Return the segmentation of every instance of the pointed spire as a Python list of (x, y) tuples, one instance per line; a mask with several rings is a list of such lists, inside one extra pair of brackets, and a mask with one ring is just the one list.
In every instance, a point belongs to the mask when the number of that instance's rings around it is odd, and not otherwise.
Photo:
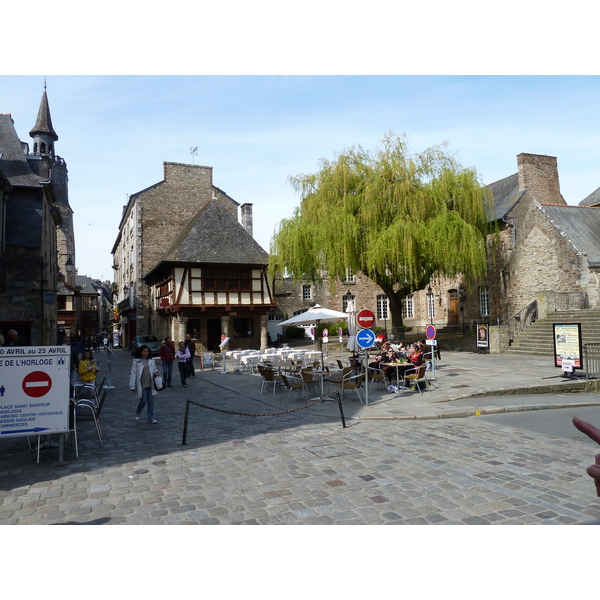
[(53, 128), (46, 90), (46, 80), (44, 83), (44, 88), (36, 122), (33, 128), (30, 132), (30, 136), (34, 139), (36, 135), (50, 136), (54, 141), (58, 141), (58, 136)]

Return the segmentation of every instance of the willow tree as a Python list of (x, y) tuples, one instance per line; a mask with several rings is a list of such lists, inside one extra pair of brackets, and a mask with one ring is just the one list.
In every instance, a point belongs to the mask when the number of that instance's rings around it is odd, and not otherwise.
[(417, 154), (409, 154), (405, 137), (389, 133), (374, 154), (356, 146), (339, 154), (331, 161), (322, 159), (317, 173), (288, 178), (302, 201), (293, 216), (280, 222), (271, 245), (270, 270), (273, 275), (291, 272), (295, 278), (319, 282), (325, 272), (331, 283), (344, 278), (348, 270), (361, 271), (379, 286), (388, 297), (393, 328), (402, 326), (402, 299), (412, 292), (423, 289), (433, 277), (462, 275), (470, 282), (485, 273), (487, 223), (485, 205), (485, 189), (479, 184), (476, 170), (462, 167), (454, 156), (445, 152), (445, 145), (435, 146)]

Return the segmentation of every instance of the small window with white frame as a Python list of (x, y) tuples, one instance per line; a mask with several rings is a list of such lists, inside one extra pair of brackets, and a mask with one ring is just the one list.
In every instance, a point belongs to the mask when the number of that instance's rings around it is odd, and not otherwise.
[(345, 273), (344, 283), (355, 283), (356, 280), (355, 275), (352, 269), (350, 268), (346, 268), (346, 275)]
[(386, 295), (377, 295), (377, 319), (382, 320), (389, 319), (389, 301)]
[(482, 317), (486, 317), (490, 315), (490, 304), (489, 291), (487, 286), (482, 286), (479, 291), (480, 295), (480, 312)]
[(351, 300), (354, 300), (354, 296), (351, 294), (346, 294), (342, 296), (342, 312), (347, 312), (348, 305)]
[(402, 301), (402, 315), (403, 319), (414, 319), (414, 299), (413, 295), (407, 295)]
[(302, 287), (302, 300), (311, 300), (312, 298), (312, 286), (309, 284), (303, 284)]

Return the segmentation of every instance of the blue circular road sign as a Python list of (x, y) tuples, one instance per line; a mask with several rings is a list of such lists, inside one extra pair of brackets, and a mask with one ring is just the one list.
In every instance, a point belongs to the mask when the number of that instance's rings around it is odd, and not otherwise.
[(357, 333), (356, 337), (356, 341), (358, 345), (362, 348), (370, 348), (375, 342), (376, 337), (372, 330), (368, 329), (362, 329)]

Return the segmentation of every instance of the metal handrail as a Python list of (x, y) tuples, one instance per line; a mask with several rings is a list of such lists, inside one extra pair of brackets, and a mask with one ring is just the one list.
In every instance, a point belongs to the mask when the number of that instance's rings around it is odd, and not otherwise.
[(587, 343), (583, 344), (584, 358), (584, 364), (586, 375), (586, 379), (596, 378), (600, 377), (600, 343)]
[(506, 326), (508, 330), (509, 344), (512, 344), (514, 337), (528, 326), (537, 320), (538, 316), (538, 305), (536, 299), (527, 306), (504, 322), (502, 326)]

